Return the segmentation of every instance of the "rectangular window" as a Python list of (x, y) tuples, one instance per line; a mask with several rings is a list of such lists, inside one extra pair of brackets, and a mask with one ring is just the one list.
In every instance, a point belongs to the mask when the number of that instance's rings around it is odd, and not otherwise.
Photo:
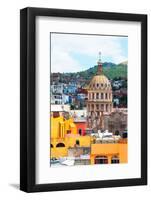
[(105, 105), (101, 104), (101, 111), (104, 111), (104, 106)]
[(106, 104), (106, 112), (108, 112), (108, 104)]

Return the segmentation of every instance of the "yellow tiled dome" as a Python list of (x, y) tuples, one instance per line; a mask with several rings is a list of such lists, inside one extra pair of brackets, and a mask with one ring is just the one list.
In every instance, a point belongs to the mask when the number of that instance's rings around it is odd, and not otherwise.
[(105, 75), (101, 74), (102, 75), (95, 75), (90, 82), (88, 86), (88, 89), (92, 90), (94, 89), (97, 90), (95, 89), (100, 89), (103, 88), (101, 89), (109, 88), (107, 89), (111, 88), (111, 84), (107, 77)]

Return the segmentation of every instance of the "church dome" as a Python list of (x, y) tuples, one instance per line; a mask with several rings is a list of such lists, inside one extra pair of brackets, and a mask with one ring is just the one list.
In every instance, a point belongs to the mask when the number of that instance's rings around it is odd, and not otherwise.
[(91, 80), (88, 86), (89, 91), (90, 90), (94, 90), (93, 89), (95, 90), (100, 89), (98, 90), (103, 89), (111, 89), (111, 84), (107, 77), (103, 74), (99, 75), (95, 75)]

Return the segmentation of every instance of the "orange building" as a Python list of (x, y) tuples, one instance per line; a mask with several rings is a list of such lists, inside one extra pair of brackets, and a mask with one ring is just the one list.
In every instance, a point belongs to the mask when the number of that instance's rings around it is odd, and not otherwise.
[(74, 119), (74, 124), (75, 124), (77, 129), (77, 133), (82, 136), (85, 136), (86, 134), (86, 132), (87, 124), (85, 119)]
[(122, 163), (126, 163), (128, 162), (127, 149), (127, 142), (123, 143), (124, 142), (120, 143), (119, 142), (117, 143), (106, 144), (99, 143), (101, 144), (91, 144), (91, 164), (107, 164)]

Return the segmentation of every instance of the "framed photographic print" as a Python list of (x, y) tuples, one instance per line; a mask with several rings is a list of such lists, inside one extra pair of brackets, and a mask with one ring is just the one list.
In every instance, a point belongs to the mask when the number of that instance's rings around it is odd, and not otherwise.
[(39, 8), (26, 8), (21, 10), (20, 15), (20, 128), (20, 189), (27, 192), (32, 192), (110, 187), (116, 187), (138, 185), (147, 185), (147, 16), (142, 14), (132, 14), (86, 11)]

